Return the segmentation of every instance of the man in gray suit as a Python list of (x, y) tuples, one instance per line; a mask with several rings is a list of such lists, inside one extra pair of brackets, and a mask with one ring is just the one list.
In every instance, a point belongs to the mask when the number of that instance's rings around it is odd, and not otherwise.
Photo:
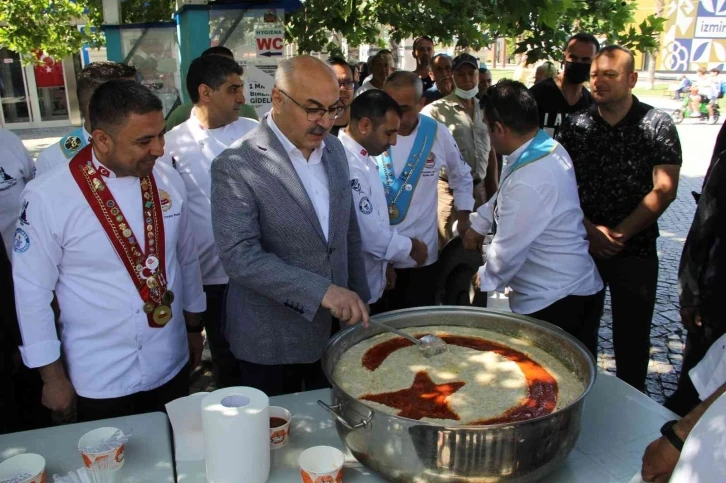
[(362, 300), (368, 300), (369, 294), (361, 251), (361, 240), (349, 185), (349, 173), (345, 150), (339, 141), (327, 133), (344, 108), (340, 102), (338, 81), (331, 68), (320, 60), (305, 55), (280, 62), (272, 97), (272, 111), (251, 131), (216, 158), (212, 166), (212, 212), (214, 232), (223, 265), (230, 278), (227, 296), (225, 333), (233, 353), (240, 363), (242, 385), (258, 388), (271, 395), (328, 387), (320, 363), (326, 342), (337, 328), (337, 319), (348, 324), (368, 321), (368, 308)]

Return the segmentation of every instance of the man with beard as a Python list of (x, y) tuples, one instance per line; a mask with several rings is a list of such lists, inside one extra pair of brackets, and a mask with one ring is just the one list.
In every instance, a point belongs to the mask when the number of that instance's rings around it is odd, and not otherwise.
[(310, 56), (300, 56), (279, 62), (272, 94), (272, 111), (262, 119), (259, 125), (217, 158), (212, 165), (212, 214), (215, 237), (223, 265), (230, 279), (226, 302), (225, 335), (240, 365), (241, 385), (258, 388), (270, 396), (329, 387), (320, 360), (331, 334), (339, 328), (339, 322), (350, 324), (368, 320), (368, 310), (364, 301), (370, 298), (361, 251), (361, 240), (350, 188), (349, 171), (345, 151), (339, 140), (328, 132), (343, 110), (338, 79), (329, 64)]
[(395, 144), (402, 113), (400, 107), (388, 94), (380, 90), (373, 90), (358, 96), (351, 106), (351, 124), (338, 136), (346, 149), (350, 171), (352, 195), (361, 232), (363, 255), (371, 297), (369, 301), (372, 314), (384, 311), (382, 304), (376, 304), (382, 297), (384, 290), (394, 289), (396, 276), (392, 263), (397, 262), (406, 262), (412, 259), (418, 263), (423, 263), (427, 255), (427, 247), (421, 240), (400, 235), (390, 226), (385, 193), (374, 156), (378, 156)]
[(676, 197), (682, 156), (678, 133), (669, 115), (639, 101), (631, 92), (638, 80), (632, 53), (621, 46), (611, 45), (600, 50), (592, 62), (590, 78), (595, 104), (588, 109), (566, 117), (557, 138), (571, 156), (575, 170), (588, 241), (603, 281), (611, 291), (614, 347), (617, 377), (639, 390), (644, 391), (649, 359), (651, 321), (655, 303), (658, 274), (658, 259), (656, 241), (659, 235), (657, 220)]
[(434, 51), (434, 41), (428, 36), (424, 35), (417, 38), (413, 41), (412, 55), (416, 62), (416, 68), (414, 71), (422, 81), (424, 92), (434, 86), (434, 80), (431, 79), (430, 72), (432, 68), (431, 64)]
[(393, 56), (390, 50), (383, 49), (368, 59), (368, 66), (371, 77), (363, 82), (360, 88), (356, 91), (355, 96), (359, 95), (368, 90), (373, 89), (382, 89), (385, 82), (389, 75), (395, 71), (395, 64)]
[(328, 61), (336, 76), (340, 87), (340, 102), (345, 109), (341, 115), (335, 120), (333, 126), (330, 131), (332, 135), (337, 136), (340, 131), (347, 126), (350, 121), (351, 115), (350, 110), (350, 106), (354, 96), (355, 81), (353, 77), (353, 73), (349, 64), (343, 59), (339, 57), (331, 57)]
[[(79, 152), (69, 164), (27, 184), (14, 242), (13, 272), (18, 316), (23, 342), (20, 351), (26, 366), (39, 369), (43, 382), (42, 403), (60, 416), (68, 416), (76, 402), (79, 421), (86, 421), (163, 410), (167, 402), (189, 394), (189, 368), (197, 366), (202, 353), (201, 314), (205, 309), (205, 299), (184, 182), (169, 164), (155, 162), (164, 152), (164, 120), (161, 101), (145, 87), (133, 81), (117, 80), (105, 83), (95, 91), (88, 106), (92, 143)], [(57, 323), (50, 305), (54, 290), (61, 311)]]
[[(447, 96), (425, 107), (422, 113), (431, 117), (449, 128), (464, 159), (471, 169), (474, 185), (475, 209), (485, 203), (498, 189), (498, 178), (496, 152), (492, 148), (488, 128), (476, 97), (478, 90), (478, 64), (476, 58), (468, 54), (460, 54), (453, 60), (453, 75), (455, 90)], [(453, 225), (455, 218), (453, 210), (454, 202), (453, 193), (449, 186), (447, 173), (445, 168), (441, 170), (438, 185), (438, 241), (440, 250), (453, 236)]]
[(556, 134), (567, 115), (590, 107), (594, 103), (589, 91), (584, 87), (584, 83), (588, 81), (590, 73), (590, 64), (600, 48), (600, 44), (593, 35), (586, 33), (578, 33), (570, 38), (567, 42), (564, 54), (565, 58), (564, 73), (556, 78), (545, 80), (534, 85), (530, 89), (537, 103), (540, 117), (540, 125), (546, 132), (552, 136)]
[(447, 54), (438, 54), (433, 57), (431, 70), (435, 83), (432, 87), (424, 91), (424, 95), (427, 104), (431, 103), (448, 95), (452, 92), (454, 88), (452, 71), (453, 59)]
[(190, 65), (186, 80), (186, 87), (194, 106), (189, 119), (165, 135), (167, 156), (163, 157), (177, 169), (185, 183), (188, 194), (192, 226), (195, 234), (207, 304), (203, 319), (213, 364), (215, 379), (220, 388), (236, 385), (239, 377), (238, 366), (221, 332), (224, 296), (227, 287), (228, 279), (219, 257), (213, 234), (211, 215), (211, 180), (210, 171), (213, 160), (233, 143), (258, 125), (256, 121), (240, 117), (239, 109), (244, 100), (242, 75), (242, 69), (235, 61), (220, 55), (207, 55), (195, 59)]
[(462, 157), (448, 128), (440, 122), (420, 113), (424, 103), (421, 81), (414, 72), (399, 71), (390, 76), (383, 89), (401, 106), (402, 116), (396, 145), (376, 158), (386, 194), (390, 224), (402, 235), (412, 238), (419, 238), (426, 244), (428, 253), (422, 264), (413, 259), (394, 263), (397, 276), (397, 286), (383, 296), (390, 310), (431, 305), (435, 303), (438, 272), (437, 188), (440, 169), (446, 166), (449, 183), (453, 194), (459, 233), (463, 235), (469, 227), (468, 215), (474, 207), (473, 186), (471, 170)]

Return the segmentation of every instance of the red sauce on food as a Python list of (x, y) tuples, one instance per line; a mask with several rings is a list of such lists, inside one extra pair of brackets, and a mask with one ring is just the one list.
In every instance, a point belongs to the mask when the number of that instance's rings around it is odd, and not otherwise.
[[(528, 386), (528, 395), (522, 403), (497, 417), (475, 421), (472, 425), (484, 425), (515, 422), (526, 420), (549, 414), (555, 409), (558, 395), (558, 385), (553, 376), (543, 367), (524, 353), (496, 342), (474, 337), (445, 335), (441, 338), (449, 344), (456, 345), (486, 352), (493, 352), (516, 363), (524, 375)], [(374, 395), (366, 395), (361, 398), (401, 409), (398, 415), (412, 419), (419, 419), (423, 417), (459, 420), (459, 416), (447, 405), (446, 398), (464, 385), (464, 381), (436, 385), (423, 370), (417, 374), (412, 387), (399, 391)], [(363, 356), (362, 365), (372, 372), (378, 368), (390, 354), (402, 348), (410, 346), (414, 344), (403, 337), (399, 337), (381, 343), (369, 349)]]

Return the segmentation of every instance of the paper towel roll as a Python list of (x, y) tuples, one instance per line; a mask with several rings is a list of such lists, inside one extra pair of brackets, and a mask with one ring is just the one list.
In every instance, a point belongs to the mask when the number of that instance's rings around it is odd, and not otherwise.
[(269, 424), (269, 399), (267, 395), (256, 389), (248, 387), (232, 387), (215, 391), (205, 396), (202, 402), (202, 419), (205, 443), (205, 455), (207, 479), (211, 483), (265, 483), (269, 477), (270, 463)]

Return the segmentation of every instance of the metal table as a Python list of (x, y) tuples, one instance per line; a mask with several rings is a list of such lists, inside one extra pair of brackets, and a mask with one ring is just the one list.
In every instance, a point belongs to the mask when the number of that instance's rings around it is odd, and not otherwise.
[(63, 475), (84, 465), (77, 447), (78, 441), (85, 433), (100, 427), (113, 426), (131, 434), (131, 438), (125, 447), (125, 464), (116, 474), (116, 483), (165, 482), (174, 482), (174, 476), (169, 420), (164, 413), (158, 412), (62, 426), (8, 434), (0, 436), (0, 461), (22, 453), (38, 453), (46, 459), (46, 472), (48, 481), (52, 483), (54, 474)]
[[(641, 457), (647, 445), (653, 440), (660, 436), (659, 429), (665, 421), (678, 418), (677, 416), (637, 390), (608, 374), (600, 373), (594, 386), (587, 399), (583, 415), (582, 430), (576, 446), (562, 467), (542, 482), (551, 483), (628, 483), (641, 466)], [(327, 389), (270, 398), (270, 404), (287, 408), (293, 414), (290, 441), (284, 448), (272, 451), (271, 468), (269, 483), (298, 483), (300, 479), (297, 461), (299, 454), (308, 447), (319, 445), (330, 445), (346, 451), (338, 436), (331, 418), (317, 404), (318, 398), (329, 403), (330, 395)], [(344, 483), (378, 483), (386, 481), (371, 473), (347, 453)], [(206, 482), (204, 462), (177, 462), (178, 482)]]

